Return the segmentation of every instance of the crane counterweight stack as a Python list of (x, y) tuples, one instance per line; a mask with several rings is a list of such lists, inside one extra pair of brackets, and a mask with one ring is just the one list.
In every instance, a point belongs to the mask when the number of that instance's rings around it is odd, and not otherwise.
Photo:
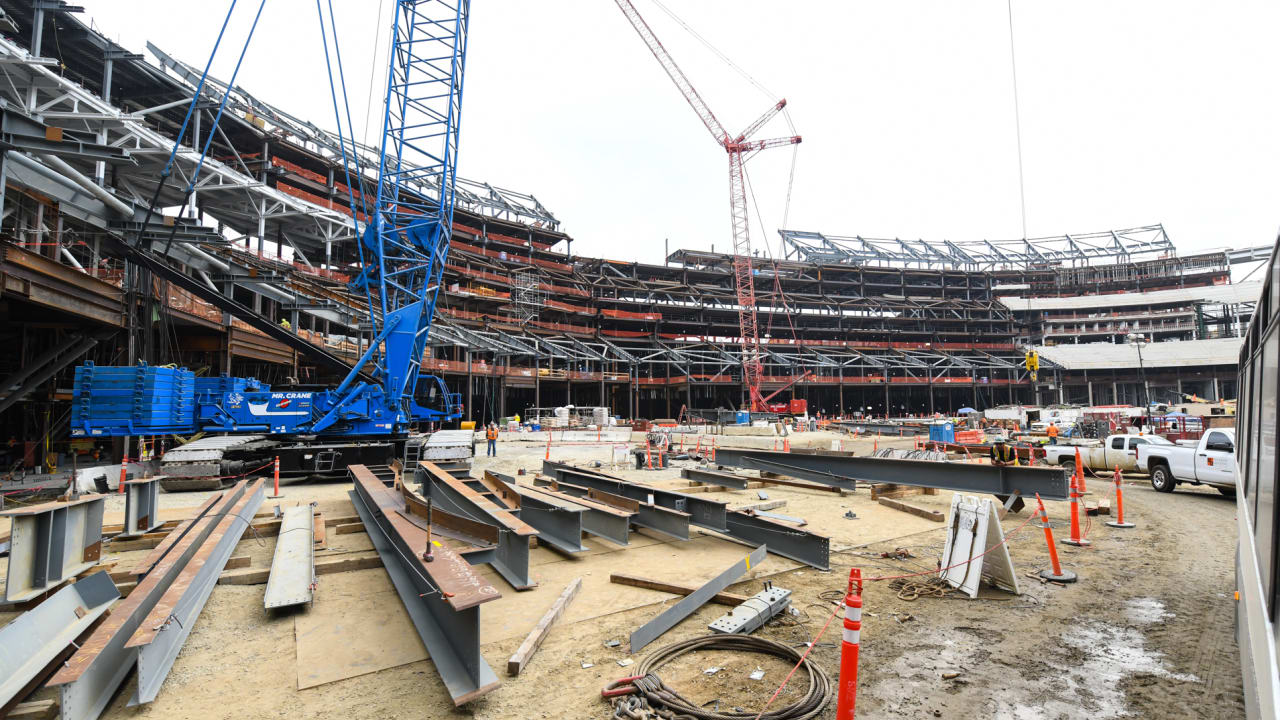
[(767, 412), (767, 405), (760, 391), (763, 367), (758, 327), (747, 204), (744, 155), (775, 147), (798, 144), (801, 136), (790, 136), (764, 140), (749, 140), (753, 135), (786, 107), (786, 99), (780, 100), (737, 135), (729, 135), (710, 108), (629, 0), (615, 0), (620, 9), (716, 141), (728, 155), (735, 286), (739, 311), (743, 375), (751, 410), (755, 412)]

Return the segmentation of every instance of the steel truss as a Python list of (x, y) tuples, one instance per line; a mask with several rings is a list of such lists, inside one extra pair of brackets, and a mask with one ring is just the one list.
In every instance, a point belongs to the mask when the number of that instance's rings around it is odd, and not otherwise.
[(1161, 224), (1074, 235), (1011, 240), (991, 240), (956, 242), (835, 236), (816, 232), (780, 230), (786, 259), (820, 263), (862, 264), (892, 267), (938, 267), (971, 270), (1022, 269), (1046, 268), (1058, 265), (1085, 265), (1100, 260), (1129, 261), (1177, 252)]

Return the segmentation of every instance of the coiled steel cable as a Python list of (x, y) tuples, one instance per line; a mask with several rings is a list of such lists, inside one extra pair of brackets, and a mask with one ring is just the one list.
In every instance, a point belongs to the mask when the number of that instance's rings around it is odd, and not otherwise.
[(663, 682), (656, 672), (660, 667), (687, 653), (703, 650), (723, 650), (753, 652), (778, 657), (792, 664), (799, 663), (809, 676), (809, 688), (805, 696), (790, 705), (770, 710), (759, 716), (760, 720), (808, 720), (820, 714), (832, 699), (832, 683), (826, 672), (810, 658), (804, 657), (795, 649), (774, 641), (743, 634), (720, 634), (695, 638), (663, 647), (646, 657), (638, 669), (642, 677), (634, 681), (634, 685), (652, 706), (669, 710), (682, 718), (686, 716), (703, 720), (751, 720), (757, 717), (757, 712), (713, 712), (693, 704)]

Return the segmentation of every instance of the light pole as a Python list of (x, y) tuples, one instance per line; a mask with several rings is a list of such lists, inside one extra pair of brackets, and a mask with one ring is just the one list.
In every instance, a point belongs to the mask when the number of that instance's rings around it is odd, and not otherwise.
[(1150, 403), (1142, 355), (1142, 347), (1150, 341), (1143, 334), (1139, 333), (1130, 333), (1127, 337), (1127, 342), (1137, 350), (1140, 373), (1140, 380), (1142, 384), (1144, 405), (1143, 413), (1144, 419), (1144, 425), (1150, 426)]

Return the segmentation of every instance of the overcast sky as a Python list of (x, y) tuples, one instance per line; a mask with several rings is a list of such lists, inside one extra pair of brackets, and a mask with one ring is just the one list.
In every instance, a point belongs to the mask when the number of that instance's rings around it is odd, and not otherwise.
[[(1027, 233), (1033, 237), (1162, 223), (1181, 251), (1272, 244), (1280, 227), (1280, 98), (1274, 42), (1280, 3), (1161, 0), (1040, 2), (1013, 1), (1025, 175)], [(796, 131), (805, 138), (797, 152), (788, 227), (831, 234), (961, 241), (1022, 237), (1008, 15), (1005, 0), (911, 2), (711, 0), (663, 0), (666, 6), (763, 86), (787, 99)], [(657, 263), (669, 238), (670, 247), (726, 250), (730, 247), (727, 159), (611, 0), (475, 0), (472, 11), (459, 165), (463, 176), (533, 194), (559, 218), (577, 253)], [(270, 0), (236, 82), (257, 97), (329, 128), (334, 124), (314, 1)], [(143, 52), (147, 39), (192, 65), (203, 66), (229, 2), (225, 0), (81, 0), (85, 19), (128, 48)], [(774, 100), (735, 72), (649, 0), (633, 1), (728, 130), (741, 129)], [(380, 118), (387, 29), (394, 0), (333, 0), (357, 132), (362, 132), (372, 76), (372, 117)], [(782, 147), (762, 154), (747, 165), (757, 204), (751, 209), (754, 247), (778, 252), (793, 151)], [(227, 79), (258, 2), (242, 0), (213, 72)], [(789, 134), (780, 117), (758, 137)]]

